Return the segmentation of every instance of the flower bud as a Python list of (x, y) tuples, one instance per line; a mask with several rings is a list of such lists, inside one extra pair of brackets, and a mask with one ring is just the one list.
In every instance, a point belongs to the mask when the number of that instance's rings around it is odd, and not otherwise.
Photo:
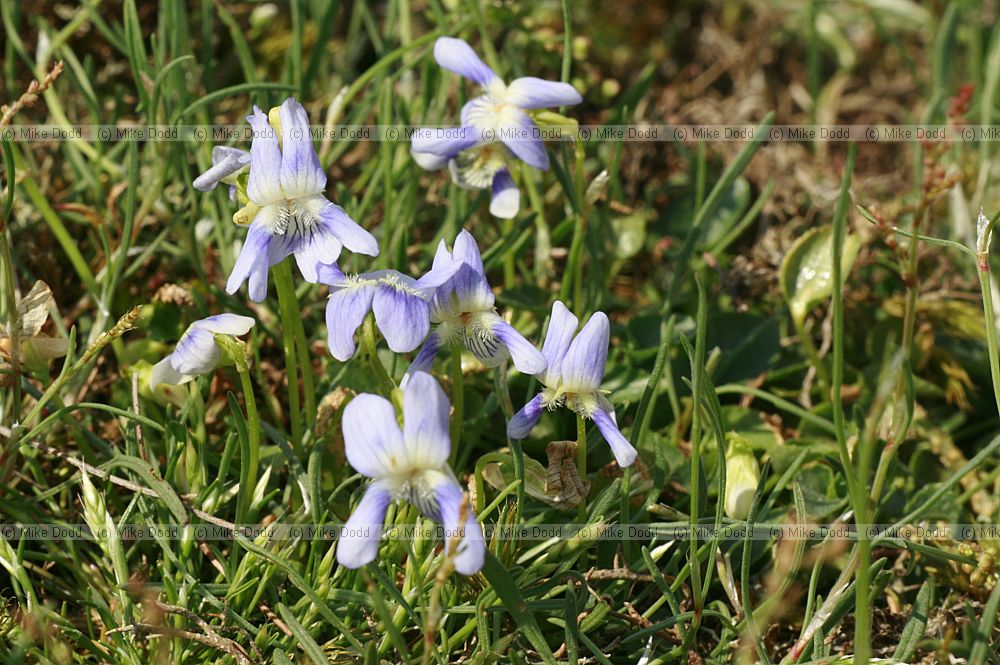
[(751, 446), (746, 438), (732, 431), (727, 437), (725, 502), (724, 506), (725, 512), (730, 518), (737, 520), (744, 520), (748, 517), (756, 490), (760, 479), (760, 468)]

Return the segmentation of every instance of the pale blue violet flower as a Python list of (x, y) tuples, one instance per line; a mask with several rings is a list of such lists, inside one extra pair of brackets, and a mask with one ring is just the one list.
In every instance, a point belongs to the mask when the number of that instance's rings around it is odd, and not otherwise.
[(507, 426), (507, 435), (514, 440), (525, 439), (539, 420), (543, 408), (552, 409), (563, 405), (588, 419), (593, 420), (609, 445), (616, 460), (621, 467), (628, 467), (636, 461), (637, 451), (620, 432), (617, 425), (613, 406), (600, 390), (605, 370), (610, 332), (609, 320), (603, 312), (595, 312), (577, 335), (578, 319), (561, 302), (557, 301), (553, 305), (548, 329), (542, 350), (548, 368), (538, 377), (545, 388), (512, 417)]
[(461, 341), (486, 367), (498, 367), (509, 357), (520, 372), (531, 375), (538, 374), (545, 370), (546, 362), (542, 354), (506, 321), (497, 314), (494, 295), (485, 275), (483, 262), (475, 240), (468, 231), (462, 230), (455, 240), (453, 252), (449, 252), (442, 239), (434, 259), (432, 273), (456, 264), (454, 275), (436, 289), (430, 301), (430, 321), (434, 324), (434, 328), (406, 373), (429, 370), (439, 350), (444, 346), (456, 345)]
[(150, 390), (155, 390), (159, 384), (179, 385), (191, 380), (196, 376), (211, 372), (219, 363), (221, 354), (215, 339), (215, 335), (230, 335), (235, 337), (246, 334), (253, 326), (256, 321), (252, 318), (228, 313), (208, 317), (192, 323), (180, 339), (173, 352), (154, 365), (150, 377)]
[(465, 188), (491, 189), (490, 213), (499, 218), (513, 218), (519, 209), (519, 193), (507, 165), (516, 157), (532, 167), (547, 171), (549, 164), (548, 154), (529, 111), (558, 106), (575, 105), (582, 101), (580, 94), (568, 83), (548, 81), (533, 77), (523, 77), (506, 84), (492, 69), (482, 62), (469, 45), (461, 39), (442, 37), (435, 42), (434, 55), (439, 65), (468, 79), (482, 87), (483, 93), (466, 103), (461, 112), (461, 127), (457, 129), (423, 129), (414, 136), (410, 149), (415, 161), (423, 168), (431, 170), (448, 165), (455, 182)]
[(236, 215), (252, 221), (244, 245), (227, 283), (227, 292), (234, 293), (248, 280), (250, 299), (259, 302), (266, 296), (268, 269), (293, 254), (305, 281), (317, 283), (319, 267), (335, 263), (343, 247), (357, 253), (378, 256), (378, 247), (375, 238), (350, 218), (342, 208), (329, 201), (324, 194), (327, 179), (311, 141), (308, 118), (304, 108), (295, 100), (290, 98), (267, 116), (258, 107), (248, 119), (253, 131), (247, 192), (250, 203)]
[(344, 526), (337, 549), (337, 561), (352, 570), (376, 559), (388, 506), (393, 501), (407, 501), (419, 509), (425, 517), (444, 523), (448, 553), (455, 552), (454, 568), (464, 575), (473, 575), (481, 569), (485, 556), (485, 545), (480, 525), (448, 463), (451, 444), (449, 421), (450, 404), (443, 390), (429, 374), (421, 372), (413, 375), (404, 390), (402, 430), (397, 423), (397, 415), (392, 403), (383, 397), (371, 394), (360, 394), (345, 406), (342, 425), (347, 461), (360, 473), (373, 480)]
[(250, 153), (241, 149), (225, 146), (215, 146), (212, 151), (212, 166), (193, 181), (194, 188), (204, 192), (212, 191), (221, 182), (230, 186), (230, 200), (236, 200), (236, 180), (243, 170), (249, 166), (250, 160)]
[(428, 304), (436, 289), (452, 277), (460, 266), (456, 261), (443, 266), (437, 266), (417, 280), (394, 270), (384, 270), (347, 276), (334, 265), (324, 266), (320, 269), (320, 282), (330, 286), (331, 293), (327, 303), (326, 314), (329, 350), (334, 357), (341, 361), (349, 360), (356, 351), (354, 336), (370, 310), (374, 312), (375, 322), (391, 350), (400, 353), (412, 351), (426, 339), (430, 328), (430, 308)]

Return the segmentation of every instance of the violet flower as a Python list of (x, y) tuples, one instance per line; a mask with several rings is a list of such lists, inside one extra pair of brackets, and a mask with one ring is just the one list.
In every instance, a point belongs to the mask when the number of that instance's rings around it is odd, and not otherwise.
[(353, 570), (373, 561), (377, 555), (387, 509), (391, 501), (407, 501), (429, 518), (443, 523), (447, 535), (446, 547), (455, 549), (454, 569), (465, 575), (473, 575), (481, 569), (485, 558), (485, 545), (480, 525), (448, 463), (451, 445), (449, 422), (450, 404), (443, 390), (429, 374), (417, 372), (410, 379), (403, 393), (403, 426), (401, 431), (393, 404), (383, 397), (371, 394), (359, 394), (345, 407), (342, 425), (347, 459), (353, 468), (372, 480), (344, 527), (336, 552), (338, 563)]
[(546, 362), (542, 354), (507, 322), (497, 314), (494, 295), (485, 275), (483, 262), (474, 238), (468, 231), (462, 230), (455, 240), (453, 252), (449, 252), (442, 239), (434, 259), (432, 272), (446, 269), (455, 263), (453, 275), (436, 289), (430, 301), (430, 321), (434, 324), (434, 328), (408, 370), (407, 375), (420, 371), (429, 371), (434, 359), (441, 348), (462, 343), (487, 367), (497, 367), (510, 357), (520, 373), (535, 375), (545, 370)]
[(564, 406), (593, 421), (609, 445), (616, 460), (621, 467), (628, 467), (637, 459), (637, 451), (621, 433), (617, 425), (613, 406), (600, 390), (605, 370), (610, 332), (609, 320), (603, 312), (595, 312), (577, 335), (578, 319), (561, 302), (556, 301), (553, 305), (548, 329), (542, 350), (548, 368), (538, 377), (545, 388), (512, 417), (507, 426), (508, 437), (516, 440), (526, 438), (539, 420), (543, 408), (552, 409)]
[(179, 340), (174, 351), (153, 366), (149, 380), (150, 390), (154, 391), (159, 384), (177, 385), (190, 381), (196, 376), (211, 372), (219, 364), (221, 354), (215, 339), (215, 335), (231, 335), (235, 337), (245, 334), (253, 327), (255, 320), (249, 317), (226, 313), (205, 318), (191, 324)]
[[(373, 256), (379, 255), (375, 238), (348, 216), (342, 208), (329, 201), (324, 194), (327, 179), (311, 141), (309, 124), (305, 109), (295, 100), (290, 98), (266, 116), (257, 106), (248, 120), (254, 132), (250, 152), (250, 168), (246, 191), (249, 202), (235, 217), (249, 221), (249, 232), (226, 286), (227, 293), (233, 294), (249, 279), (249, 296), (257, 303), (266, 297), (268, 268), (294, 254), (300, 272), (308, 282), (317, 282), (320, 266), (335, 264), (343, 247), (355, 252)], [(233, 167), (236, 156), (230, 156), (226, 169)], [(217, 173), (198, 184), (209, 185)], [(219, 174), (224, 170), (220, 161)]]
[(448, 165), (455, 182), (461, 186), (474, 189), (491, 189), (490, 213), (499, 218), (514, 218), (519, 208), (519, 193), (507, 166), (516, 158), (535, 168), (547, 170), (549, 166), (548, 155), (529, 112), (555, 106), (576, 105), (583, 99), (570, 84), (531, 77), (517, 78), (508, 85), (489, 67), (481, 61), (469, 45), (461, 39), (442, 37), (435, 42), (434, 55), (439, 65), (468, 79), (481, 86), (483, 93), (466, 103), (461, 112), (461, 128), (443, 130), (423, 129), (414, 136), (410, 151), (421, 168), (432, 170)]

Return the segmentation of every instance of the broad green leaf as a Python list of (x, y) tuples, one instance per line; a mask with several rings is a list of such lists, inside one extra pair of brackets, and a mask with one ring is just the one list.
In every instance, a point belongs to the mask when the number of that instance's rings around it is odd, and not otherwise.
[[(782, 263), (780, 274), (781, 288), (797, 325), (802, 325), (809, 310), (816, 304), (832, 295), (832, 227), (812, 229), (795, 242)], [(861, 242), (858, 236), (852, 235), (845, 238), (845, 246), (842, 252), (842, 269), (844, 276), (848, 273), (857, 256)]]

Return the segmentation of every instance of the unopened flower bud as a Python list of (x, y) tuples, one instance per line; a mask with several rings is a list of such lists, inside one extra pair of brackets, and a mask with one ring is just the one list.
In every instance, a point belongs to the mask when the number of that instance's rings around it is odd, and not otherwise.
[(752, 448), (746, 438), (731, 431), (727, 436), (725, 502), (724, 506), (726, 514), (731, 518), (737, 520), (744, 520), (748, 517), (756, 490), (760, 479), (760, 468)]

